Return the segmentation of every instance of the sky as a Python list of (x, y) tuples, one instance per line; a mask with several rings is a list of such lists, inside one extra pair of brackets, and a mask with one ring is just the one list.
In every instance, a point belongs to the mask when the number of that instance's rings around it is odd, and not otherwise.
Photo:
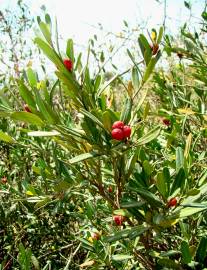
[[(31, 2), (31, 8), (36, 13), (38, 13), (39, 7), (44, 4), (49, 12), (53, 16), (57, 16), (58, 23), (63, 37), (70, 36), (74, 37), (79, 42), (83, 44), (88, 40), (95, 30), (98, 23), (102, 23), (104, 30), (116, 33), (120, 32), (123, 26), (123, 20), (125, 20), (133, 27), (135, 27), (144, 20), (148, 21), (148, 27), (155, 27), (162, 24), (164, 19), (164, 4), (159, 4), (165, 1), (161, 0), (159, 1), (153, 0), (80, 0), (36, 0)], [(189, 11), (185, 8), (183, 0), (166, 0), (167, 5), (166, 8), (167, 13), (170, 18), (166, 18), (166, 24), (170, 31), (174, 32), (177, 27), (189, 18)], [(204, 8), (205, 2), (204, 0), (192, 0), (192, 9), (195, 16), (199, 17)], [(197, 21), (196, 18), (192, 23)]]
[[(71, 37), (75, 38), (80, 44), (84, 44), (93, 34), (97, 27), (98, 23), (101, 23), (106, 31), (110, 31), (116, 33), (120, 32), (123, 26), (123, 20), (125, 20), (133, 27), (137, 26), (141, 21), (146, 20), (148, 21), (148, 27), (155, 27), (163, 23), (164, 15), (164, 4), (159, 4), (165, 2), (162, 0), (157, 1), (155, 0), (103, 0), (105, 1), (97, 0), (59, 0), (25, 0), (28, 4), (32, 13), (34, 16), (40, 14), (40, 6), (45, 5), (50, 15), (57, 17), (60, 32), (64, 38)], [(166, 10), (169, 17), (166, 20), (166, 24), (171, 32), (175, 32), (177, 28), (176, 26), (181, 24), (189, 18), (189, 11), (185, 8), (183, 0), (166, 0), (167, 4)], [(194, 16), (199, 17), (205, 5), (205, 0), (187, 0), (192, 3)], [(14, 8), (14, 4), (16, 0), (0, 0), (0, 9), (5, 7)]]
[[(134, 28), (138, 28), (142, 26), (150, 31), (153, 27), (158, 29), (159, 26), (163, 24), (165, 12), (164, 11), (164, 0), (74, 0), (24, 0), (28, 5), (33, 16), (35, 17), (40, 14), (41, 7), (43, 4), (52, 18), (57, 17), (58, 27), (62, 42), (63, 43), (69, 38), (73, 38), (78, 48), (86, 48), (89, 40), (96, 32), (100, 37), (101, 41), (105, 41), (106, 37), (106, 33), (111, 33), (118, 35), (123, 30), (124, 26), (123, 20), (126, 20), (130, 29)], [(174, 35), (178, 33), (179, 26), (183, 25), (189, 18), (190, 12), (184, 5), (184, 0), (166, 0), (166, 12), (167, 16), (165, 21), (167, 28), (167, 32)], [(190, 26), (192, 29), (198, 25), (200, 16), (205, 6), (205, 0), (188, 0), (192, 5), (192, 14)], [(18, 0), (0, 0), (0, 10), (6, 7), (15, 11), (15, 2)], [(103, 31), (99, 31), (99, 22), (103, 27)]]

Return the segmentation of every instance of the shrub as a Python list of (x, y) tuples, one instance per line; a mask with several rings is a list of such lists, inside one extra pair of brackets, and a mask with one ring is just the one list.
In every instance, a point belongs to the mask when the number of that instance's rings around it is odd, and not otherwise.
[[(23, 235), (17, 240), (19, 253), (18, 261), (22, 268), (30, 267), (30, 261), (38, 269), (37, 256), (40, 262), (46, 256), (38, 253), (36, 241), (41, 241), (43, 251), (52, 255), (55, 249), (54, 256), (58, 261), (52, 263), (53, 269), (64, 266), (62, 260), (57, 258), (57, 253), (72, 246), (70, 254), (66, 252), (65, 266), (74, 269), (88, 267), (92, 269), (187, 269), (202, 269), (206, 264), (207, 240), (204, 234), (206, 222), (206, 212), (207, 205), (205, 201), (207, 187), (206, 178), (206, 96), (205, 61), (206, 51), (198, 36), (182, 31), (186, 48), (175, 48), (169, 38), (165, 36), (164, 48), (161, 44), (163, 28), (159, 29), (158, 34), (154, 31), (152, 45), (142, 33), (137, 40), (143, 58), (138, 64), (128, 49), (128, 54), (132, 62), (130, 82), (126, 85), (121, 76), (116, 76), (106, 83), (102, 79), (102, 71), (92, 77), (89, 67), (89, 60), (83, 65), (80, 54), (76, 56), (73, 46), (73, 41), (69, 39), (66, 46), (66, 54), (70, 62), (70, 68), (59, 52), (59, 45), (53, 42), (50, 18), (48, 14), (45, 22), (38, 20), (43, 37), (35, 37), (35, 43), (56, 67), (57, 80), (53, 85), (47, 80), (40, 83), (36, 72), (30, 68), (26, 72), (26, 78), (22, 76), (16, 83), (22, 103), (27, 104), (29, 110), (24, 111), (22, 106), (17, 112), (11, 108), (1, 111), (1, 117), (7, 117), (11, 121), (24, 122), (24, 127), (19, 129), (17, 123), (11, 134), (0, 132), (0, 139), (9, 144), (12, 149), (25, 149), (24, 166), (29, 165), (35, 173), (31, 178), (26, 173), (23, 183), (15, 182), (3, 188), (4, 200), (8, 198), (8, 194), (17, 198), (19, 215), (17, 219), (23, 219), (23, 215), (27, 215), (27, 219), (31, 219), (26, 234), (22, 226)], [(163, 71), (155, 72), (153, 78), (154, 84), (149, 81), (163, 49), (169, 54), (182, 53), (183, 57), (190, 60), (191, 65), (186, 67), (191, 73), (187, 76), (184, 59), (179, 64), (179, 69), (170, 71), (171, 77)], [(125, 86), (117, 107), (111, 100), (112, 96), (107, 97), (105, 93), (107, 86), (118, 79)], [(30, 239), (29, 233), (37, 227), (41, 229), (44, 221), (56, 231), (63, 227), (56, 239), (46, 234)], [(151, 91), (160, 100), (153, 106), (145, 100)], [(128, 127), (128, 133), (124, 135), (124, 126)], [(7, 209), (1, 211), (11, 217)], [(114, 135), (115, 130), (119, 130), (120, 136)], [(55, 220), (57, 214), (59, 218), (56, 224)]]

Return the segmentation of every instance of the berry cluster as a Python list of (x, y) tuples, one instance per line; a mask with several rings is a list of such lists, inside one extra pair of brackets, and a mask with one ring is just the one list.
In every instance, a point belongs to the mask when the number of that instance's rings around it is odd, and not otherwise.
[(131, 133), (131, 127), (126, 125), (121, 121), (116, 121), (112, 126), (112, 130), (111, 134), (113, 139), (118, 140), (122, 140), (128, 138), (129, 140)]

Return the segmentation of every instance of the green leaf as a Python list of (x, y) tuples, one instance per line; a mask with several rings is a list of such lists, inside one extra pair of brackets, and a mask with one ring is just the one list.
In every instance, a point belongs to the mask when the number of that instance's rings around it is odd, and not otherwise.
[(135, 92), (137, 92), (139, 88), (140, 83), (139, 80), (139, 74), (136, 66), (135, 65), (132, 69), (132, 76), (131, 74), (132, 80), (132, 84), (135, 90)]
[(84, 77), (85, 89), (87, 90), (87, 94), (93, 92), (93, 87), (90, 76), (89, 68), (87, 66), (85, 69)]
[(160, 255), (160, 257), (168, 257), (180, 254), (180, 251), (174, 250), (170, 250), (166, 252), (161, 252)]
[(65, 93), (70, 96), (74, 100), (80, 104), (80, 88), (77, 82), (72, 78), (70, 74), (67, 74), (67, 75), (61, 72), (57, 71), (55, 73), (60, 80), (61, 81), (63, 82), (66, 87), (64, 89)]
[(117, 261), (122, 261), (131, 259), (134, 257), (132, 255), (118, 254), (116, 255), (112, 255), (112, 260)]
[(185, 172), (183, 168), (180, 168), (180, 169), (177, 175), (176, 176), (171, 188), (171, 194), (170, 192), (171, 196), (178, 188), (179, 190), (180, 188), (181, 192), (185, 184), (185, 181), (186, 177)]
[(159, 30), (159, 32), (157, 40), (157, 44), (161, 44), (159, 43), (161, 42), (164, 30), (163, 26), (161, 26)]
[(67, 44), (66, 53), (70, 60), (72, 60), (73, 64), (75, 60), (74, 58), (74, 54), (73, 41), (72, 39), (68, 39)]
[(184, 1), (184, 4), (186, 8), (191, 9), (191, 6), (189, 2), (188, 1)]
[(15, 143), (16, 141), (10, 136), (2, 131), (0, 131), (0, 140), (1, 140), (7, 143)]
[(191, 189), (185, 194), (188, 196), (195, 196), (199, 194), (200, 192), (200, 190), (198, 189)]
[(95, 116), (91, 113), (83, 109), (81, 109), (80, 112), (81, 113), (92, 120), (95, 124), (99, 125), (100, 127), (104, 129), (104, 126), (100, 120)]
[(207, 180), (207, 168), (205, 169), (204, 169), (199, 178), (199, 182), (197, 183), (199, 183), (199, 187), (203, 185)]
[(82, 161), (92, 158), (99, 156), (100, 156), (100, 154), (94, 153), (90, 152), (92, 153), (85, 153), (77, 156), (69, 160), (69, 163), (72, 164)]
[(149, 229), (145, 226), (141, 225), (128, 229), (124, 229), (115, 233), (113, 234), (115, 235), (105, 237), (104, 240), (105, 242), (109, 242), (109, 243), (117, 241), (123, 239), (128, 238), (132, 239), (135, 238), (140, 235), (147, 231)]
[(47, 42), (51, 45), (52, 45), (51, 35), (50, 30), (47, 24), (41, 21), (39, 24), (39, 26), (41, 30), (41, 31), (43, 34)]
[(35, 270), (40, 270), (40, 268), (39, 263), (37, 259), (33, 254), (31, 257), (31, 260)]
[(63, 180), (61, 181), (56, 185), (54, 186), (54, 190), (57, 192), (67, 191), (71, 186), (71, 184), (67, 181)]
[(114, 215), (127, 216), (127, 214), (128, 214), (126, 210), (122, 209), (117, 209), (113, 211), (113, 213)]
[(123, 208), (127, 208), (125, 209), (130, 208), (139, 208), (145, 204), (145, 202), (130, 201), (126, 202), (121, 203), (121, 205), (119, 205)]
[(131, 117), (132, 105), (132, 100), (133, 99), (129, 98), (127, 100), (126, 98), (125, 105), (124, 104), (123, 108), (120, 119), (122, 121), (126, 124), (128, 123)]
[(191, 262), (192, 258), (192, 257), (188, 243), (186, 241), (182, 241), (181, 243), (181, 247), (182, 259), (185, 264), (187, 264)]
[(140, 34), (139, 38), (138, 39), (139, 44), (142, 52), (144, 58), (144, 54), (146, 50), (151, 50), (151, 48), (146, 38), (143, 34)]
[(207, 237), (205, 236), (204, 235), (201, 239), (197, 249), (196, 256), (198, 262), (203, 262), (207, 255)]
[(156, 207), (160, 207), (164, 205), (163, 204), (159, 198), (157, 197), (152, 193), (147, 190), (140, 188), (129, 186), (128, 189), (133, 191), (140, 195), (140, 197), (141, 197), (145, 200), (151, 205)]
[(18, 261), (20, 265), (20, 269), (23, 270), (30, 270), (31, 268), (31, 258), (32, 254), (31, 249), (27, 248), (26, 250), (21, 242), (19, 245), (19, 248)]
[(180, 265), (175, 262), (173, 262), (175, 261), (167, 258), (163, 258), (158, 260), (158, 264), (163, 266), (167, 268), (168, 269), (174, 269), (181, 270)]
[(30, 68), (28, 68), (27, 73), (27, 77), (29, 82), (32, 88), (33, 87), (37, 87), (37, 80), (36, 73)]
[(83, 244), (84, 248), (86, 248), (92, 251), (93, 251), (93, 244), (88, 241), (85, 239), (78, 237), (75, 238), (78, 240)]
[(205, 211), (207, 209), (207, 205), (203, 207), (197, 207), (195, 208), (191, 207), (187, 207), (183, 209), (182, 208), (179, 212), (175, 212), (175, 214), (179, 216), (179, 218), (185, 218), (192, 215), (196, 214), (202, 211)]
[(38, 46), (49, 59), (60, 69), (64, 69), (62, 68), (64, 67), (62, 62), (60, 58), (56, 52), (44, 41), (40, 38), (36, 37), (38, 38), (35, 38), (35, 42)]
[(183, 149), (181, 147), (177, 147), (176, 150), (176, 172), (178, 173), (180, 169), (184, 167), (184, 158)]
[(35, 204), (35, 209), (41, 208), (47, 205), (49, 204), (47, 203), (49, 203), (53, 200), (49, 197), (44, 197), (46, 198), (42, 198), (42, 200), (41, 200)]
[(108, 131), (110, 132), (111, 131), (112, 123), (111, 115), (110, 115), (109, 111), (105, 111), (102, 116), (104, 128)]
[(97, 96), (100, 96), (105, 89), (113, 82), (117, 80), (120, 76), (121, 75), (117, 74), (114, 76), (102, 86), (99, 90), (97, 94)]
[(143, 76), (143, 83), (145, 83), (149, 78), (152, 73), (155, 66), (157, 62), (157, 54), (156, 56), (152, 56), (151, 60), (150, 60), (148, 65), (147, 66), (147, 67)]
[(159, 191), (164, 198), (168, 197), (167, 196), (167, 186), (165, 180), (165, 178), (163, 172), (158, 172), (157, 174), (157, 178), (156, 185)]
[(132, 118), (133, 119), (135, 115), (137, 115), (138, 112), (147, 96), (149, 89), (150, 88), (146, 88), (143, 92), (143, 93), (136, 106), (135, 111)]
[(168, 228), (176, 224), (179, 220), (178, 221), (178, 216), (174, 215), (169, 216), (160, 214), (155, 214), (153, 217), (153, 222), (158, 225), (164, 228)]
[(187, 203), (182, 203), (180, 204), (182, 207), (186, 207), (201, 208), (206, 208), (207, 205), (202, 203), (198, 203), (191, 202)]
[(56, 131), (31, 131), (33, 132), (28, 132), (28, 136), (41, 137), (45, 137), (56, 136), (60, 135), (60, 133)]
[(0, 116), (1, 118), (10, 117), (10, 116), (12, 112), (4, 111), (0, 111)]
[(76, 61), (76, 64), (74, 68), (74, 71), (81, 69), (82, 67), (81, 61), (82, 53), (79, 53), (78, 57)]
[(144, 160), (143, 164), (143, 168), (146, 176), (149, 177), (151, 174), (153, 170), (152, 166), (149, 162), (148, 160)]
[(33, 96), (31, 91), (29, 91), (29, 89), (25, 86), (23, 82), (20, 81), (19, 84), (19, 92), (24, 101), (30, 106), (28, 107), (32, 106), (30, 107), (36, 108), (36, 104)]
[(186, 140), (186, 142), (184, 154), (184, 157), (187, 158), (189, 154), (192, 141), (192, 135), (190, 132)]
[(42, 98), (40, 95), (39, 91), (38, 91), (35, 89), (34, 88), (35, 94), (36, 102), (39, 109), (45, 119), (46, 120), (51, 124), (53, 124), (57, 122), (57, 117), (50, 107), (46, 103)]
[(204, 20), (207, 21), (207, 12), (205, 11), (203, 11), (201, 15)]
[(146, 120), (146, 119), (149, 114), (150, 108), (150, 104), (147, 100), (147, 102), (144, 109), (143, 115), (143, 119)]
[(145, 62), (148, 67), (148, 65), (152, 57), (152, 49), (151, 48), (146, 50), (145, 49), (144, 56)]
[(153, 140), (157, 138), (159, 134), (161, 129), (160, 128), (158, 125), (157, 127), (156, 127), (149, 132), (139, 139), (138, 138), (137, 145), (142, 145), (148, 143)]
[(98, 75), (96, 78), (94, 86), (94, 92), (97, 92), (101, 84), (102, 79), (101, 75)]
[(48, 26), (49, 25), (51, 28), (52, 22), (49, 14), (45, 14), (45, 20)]
[(133, 171), (136, 163), (137, 162), (137, 158), (139, 153), (139, 149), (137, 149), (134, 154), (133, 154), (129, 160), (127, 165), (128, 169), (126, 177), (126, 179), (128, 179)]
[(32, 113), (26, 112), (15, 112), (11, 114), (11, 118), (14, 120), (16, 120), (24, 122), (35, 125), (40, 126), (44, 126), (44, 122), (36, 115)]

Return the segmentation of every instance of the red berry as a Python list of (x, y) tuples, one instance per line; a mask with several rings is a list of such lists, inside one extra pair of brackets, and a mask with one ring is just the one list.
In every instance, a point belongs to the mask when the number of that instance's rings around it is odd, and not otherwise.
[(110, 185), (108, 188), (108, 192), (111, 193), (113, 192), (113, 189)]
[(163, 124), (167, 126), (170, 126), (171, 122), (170, 124), (170, 120), (166, 119), (163, 119)]
[(113, 123), (115, 124), (112, 125), (112, 129), (119, 128), (120, 129), (124, 128), (124, 123), (121, 121), (117, 121)]
[(172, 207), (177, 205), (177, 199), (175, 198), (171, 198), (168, 203), (168, 207)]
[(93, 240), (99, 240), (101, 236), (100, 235), (98, 232), (91, 232), (91, 236)]
[(131, 127), (129, 126), (124, 126), (123, 130), (125, 139), (126, 137), (129, 138), (130, 138), (131, 132)]
[(65, 59), (63, 62), (68, 71), (72, 72), (73, 66), (73, 62), (69, 59)]
[(118, 140), (123, 140), (124, 138), (124, 134), (123, 130), (119, 128), (116, 128), (112, 130), (111, 134), (113, 139)]
[(31, 113), (32, 112), (29, 107), (28, 104), (25, 104), (24, 107), (24, 111)]
[(125, 217), (124, 216), (116, 215), (114, 216), (113, 217), (113, 221), (117, 224), (115, 225), (121, 226), (125, 219)]

